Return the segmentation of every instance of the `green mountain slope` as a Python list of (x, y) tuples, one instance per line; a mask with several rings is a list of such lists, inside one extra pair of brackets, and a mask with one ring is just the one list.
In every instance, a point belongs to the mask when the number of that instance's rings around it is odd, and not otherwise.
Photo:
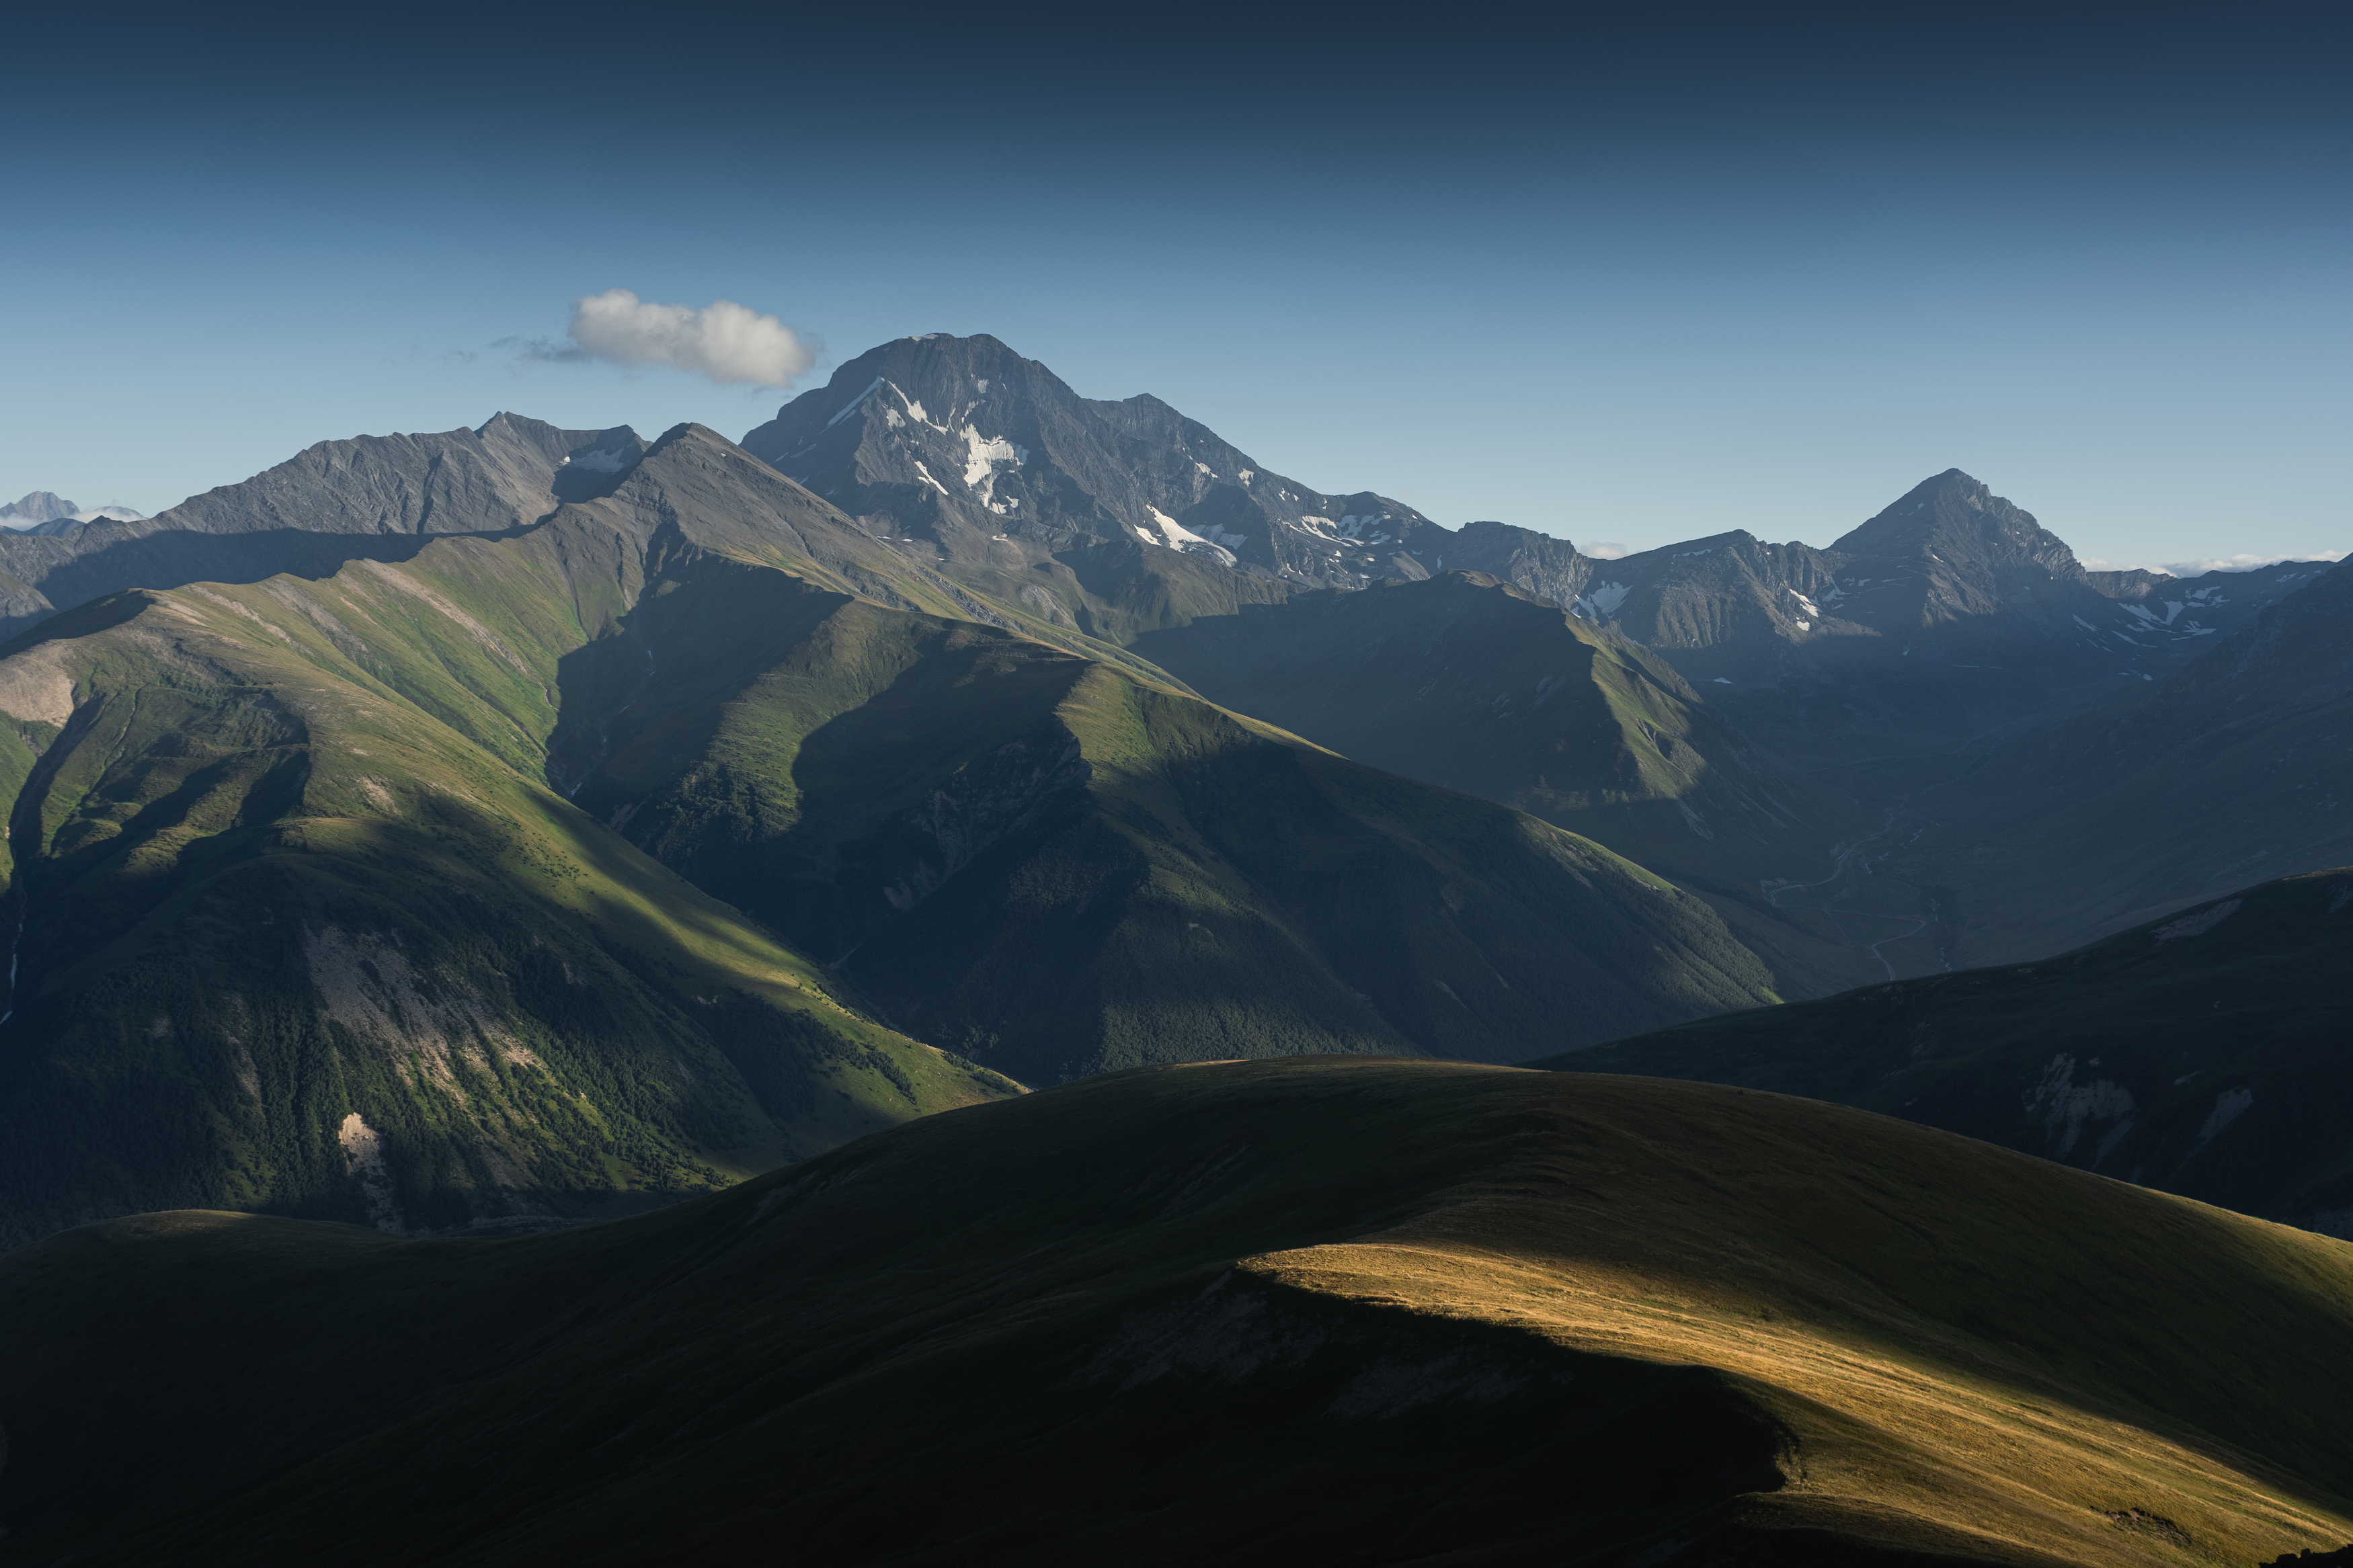
[[(0, 703), (17, 738), (1, 745), (16, 974), (0, 1047), (0, 1238), (13, 1243), (103, 1215), (187, 1203), (371, 1220), (390, 1229), (535, 1224), (704, 1191), (906, 1117), (1012, 1089), (845, 1009), (798, 956), (572, 808), (537, 779), (558, 644), (617, 606), (608, 547), (598, 579), (528, 573), (512, 542), (449, 541), (478, 571), (429, 577), (396, 564), (354, 562), (322, 584), (291, 579), (121, 595), (56, 616), (0, 660)], [(560, 531), (527, 547), (562, 553)]]
[(586, 650), (552, 751), (575, 800), (677, 870), (828, 961), (901, 1026), (1029, 1082), (1158, 1061), (1324, 1051), (1415, 1051), (1499, 1061), (1609, 1033), (1623, 1018), (1691, 1016), (1768, 998), (1769, 978), (1705, 906), (1606, 851), (1518, 814), (1348, 763), (1161, 685), (990, 627), (889, 610), (780, 574), (697, 574), (653, 582), (620, 635)]
[(11, 1556), (85, 1563), (294, 1561), (333, 1552), (378, 1563), (733, 1561), (1368, 1562), (2113, 1565), (2247, 1563), (2353, 1538), (2353, 1247), (1850, 1109), (1714, 1087), (1430, 1063), (1327, 1058), (1129, 1072), (907, 1125), (726, 1194), (586, 1232), (490, 1242), (404, 1242), (345, 1227), (202, 1213), (142, 1216), (63, 1236), (0, 1260), (0, 1335), (38, 1352), (0, 1359), (12, 1449), (0, 1499)]
[(1713, 1018), (1530, 1065), (1573, 1070), (1708, 1079), (1860, 1105), (2230, 1207), (2341, 1235), (2353, 1235), (2353, 1136), (2341, 1115), (2353, 1086), (2345, 1044), (2353, 1035), (2353, 874), (2343, 869), (2268, 883), (2038, 963), (1923, 978), (1788, 1006)]
[(1883, 826), (1883, 814), (1864, 809), (1747, 742), (1655, 654), (1485, 575), (1452, 571), (1429, 582), (1392, 582), (1355, 593), (1315, 593), (1147, 633), (1130, 646), (1206, 696), (1375, 766), (1504, 803), (1597, 841), (1702, 896), (1773, 969), (1778, 991), (1815, 995), (1889, 974), (1872, 944), (1920, 931), (1927, 902), (1918, 889), (1892, 879), (1838, 877), (1846, 852)]
[(184, 1204), (356, 1218), (409, 1229), (548, 1221), (704, 1189), (907, 1116), (1011, 1090), (1002, 1079), (869, 1021), (870, 1004), (911, 1034), (1039, 1079), (1150, 1061), (1335, 1049), (1511, 1058), (1770, 999), (1768, 977), (1704, 905), (1595, 847), (1498, 807), (1377, 773), (1208, 706), (1127, 655), (1116, 665), (972, 619), (988, 607), (710, 432), (686, 426), (528, 528), (427, 538), (396, 560), (347, 559), (322, 575), (114, 595), (58, 616), (0, 657), (0, 704), (23, 738), (0, 763), (21, 941), (15, 1017), (0, 1027), (0, 1155), (10, 1240), (109, 1214)]
[[(667, 434), (608, 494), (563, 508), (522, 537), (437, 539), (398, 567), (362, 562), (317, 586), (280, 584), (255, 614), (287, 619), (286, 636), (389, 687), (518, 769), (530, 768), (680, 873), (823, 960), (899, 1026), (1013, 1075), (1039, 1080), (1148, 1061), (1324, 1050), (1425, 1051), (1502, 1060), (1771, 997), (1770, 979), (1704, 906), (1613, 856), (1509, 813), (1347, 764), (1209, 709), (1129, 655), (1094, 658), (967, 617), (988, 609), (753, 458), (697, 426)], [(268, 605), (291, 595), (306, 626)]]

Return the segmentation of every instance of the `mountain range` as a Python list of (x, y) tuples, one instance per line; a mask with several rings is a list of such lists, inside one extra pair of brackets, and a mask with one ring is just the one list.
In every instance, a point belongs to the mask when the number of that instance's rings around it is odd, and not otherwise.
[(37, 491), (0, 540), (0, 927), (10, 945), (0, 1049), (0, 1552), (30, 1562), (724, 1562), (788, 1549), (822, 1562), (1566, 1562), (1618, 1567), (2250, 1564), (2353, 1541), (2353, 1143), (2341, 1130), (2353, 900), (2342, 786), (2353, 771), (2353, 565), (2304, 561), (2190, 579), (2088, 569), (2031, 515), (1951, 469), (1818, 549), (1736, 530), (1609, 561), (1502, 521), (1446, 527), (1371, 489), (1325, 492), (1271, 470), (1154, 397), (1093, 401), (993, 338), (925, 335), (879, 346), (748, 433), (564, 429), (505, 412), (476, 429), (331, 441), (151, 518), (89, 515)]
[(0, 505), (0, 529), (43, 536), (68, 532), (83, 523), (99, 520), (142, 521), (146, 515), (117, 502), (89, 510), (49, 490), (31, 491), (15, 502)]
[[(1775, 833), (1768, 865), (1642, 831), (1599, 839), (1701, 893), (1773, 964), (1784, 994), (1802, 994), (2010, 953), (2018, 938), (2046, 953), (2156, 913), (2140, 890), (2067, 876), (2055, 889), (2019, 876), (2018, 830), (2061, 809), (2031, 767), (1985, 770), (1989, 755), (2075, 731), (2080, 714), (2131, 711), (2266, 609), (2319, 580), (2329, 564), (2305, 561), (2182, 580), (2147, 571), (2092, 572), (2033, 518), (1957, 469), (1933, 477), (1823, 550), (1729, 531), (1604, 562), (1563, 541), (1495, 521), (1449, 529), (1370, 490), (1329, 495), (1271, 471), (1154, 398), (1091, 401), (993, 338), (904, 338), (859, 357), (745, 437), (746, 448), (831, 497), (868, 530), (967, 589), (1018, 629), (1098, 655), (1106, 645), (1140, 654), (1219, 703), (1280, 722), (1311, 741), (1548, 816), (1533, 757), (1480, 783), (1416, 723), (1462, 725), (1526, 710), (1481, 661), (1405, 665), (1394, 654), (1433, 623), (1416, 598), (1383, 593), (1335, 617), (1316, 607), (1322, 596), (1468, 572), (1613, 636), (1680, 678), (1716, 726), (1683, 736), (1687, 773), (1772, 783), (1782, 800), (1828, 794), (1803, 831)], [(2308, 845), (2227, 843), (2195, 818), (2169, 825), (2190, 863), (2220, 868), (2262, 850), (2277, 858), (2254, 875), (2337, 864)], [(1242, 642), (1302, 648), (1297, 668), (1255, 673), (1240, 665)], [(2247, 824), (2275, 818), (2273, 784), (2257, 777), (2237, 811)], [(1395, 726), (1340, 718), (1366, 707), (1424, 716)], [(1353, 696), (1313, 685), (1310, 668), (1344, 670)], [(1679, 790), (1651, 784), (1653, 823)], [(1717, 814), (1693, 801), (1693, 837)], [(1452, 691), (1461, 711), (1436, 721)]]
[[(506, 419), (468, 437), (313, 453), (242, 489), (264, 525), (236, 534), (218, 494), (190, 505), (243, 550), (344, 551), (332, 570), (110, 594), (44, 619), (0, 657), (0, 706), (16, 724), (9, 847), (16, 969), (0, 1065), (0, 1221), (16, 1240), (109, 1213), (192, 1205), (341, 1215), (401, 1233), (562, 1223), (718, 1184), (898, 1117), (1111, 1066), (1312, 1051), (1403, 1051), (1502, 1061), (1773, 999), (1772, 977), (1704, 903), (1596, 845), (1503, 807), (1371, 770), (1214, 708), (1167, 679), (958, 616), (959, 590), (714, 433), (685, 426), (649, 446)], [(275, 526), (338, 473), (364, 493), (307, 531)], [(535, 478), (554, 509), (515, 524)], [(150, 534), (193, 553), (208, 531)], [(601, 473), (580, 452), (628, 452)]]
[[(1449, 530), (1374, 492), (1324, 493), (1268, 469), (1154, 398), (1092, 401), (994, 339), (928, 336), (876, 348), (734, 444), (711, 431), (565, 430), (506, 414), (472, 431), (334, 441), (146, 520), (96, 520), (58, 537), (0, 537), (17, 639), (0, 653), (0, 704), (19, 730), (8, 901), (22, 927), (0, 1114), (16, 1120), (11, 1235), (172, 1203), (341, 1214), (404, 1231), (561, 1223), (692, 1190), (893, 1117), (1110, 1068), (1173, 1060), (1339, 1051), (1512, 1061), (1958, 964), (2039, 958), (2264, 877), (2337, 864), (2347, 569), (2301, 563), (2192, 580), (2086, 570), (2036, 521), (1957, 471), (1934, 477), (1824, 551), (1728, 533), (1609, 562), (1500, 522)], [(577, 977), (547, 921), (658, 985), (640, 1021), (596, 1045), (471, 922), (510, 923)], [(504, 1063), (510, 1036), (557, 1083), (611, 1071), (597, 1167), (578, 1164)], [(739, 991), (805, 1032), (749, 1058), (694, 1020)], [(206, 1089), (157, 1131), (142, 1079), (157, 1062)], [(400, 1056), (373, 1101), (351, 1089), (352, 1028)], [(267, 1072), (241, 1017), (268, 992), (292, 1055)], [(818, 1083), (853, 1038), (873, 1074), (820, 1094)], [(296, 867), (319, 868), (353, 906), (286, 890)], [(188, 988), (178, 976), (249, 967), (252, 987)], [(719, 950), (726, 985), (680, 981)], [(660, 933), (595, 923), (631, 905)]]

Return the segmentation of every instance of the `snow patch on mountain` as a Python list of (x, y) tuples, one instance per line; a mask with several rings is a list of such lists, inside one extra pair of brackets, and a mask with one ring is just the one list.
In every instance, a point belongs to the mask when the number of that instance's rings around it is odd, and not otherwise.
[(1571, 605), (1571, 613), (1584, 618), (1599, 621), (1614, 615), (1624, 603), (1631, 591), (1630, 585), (1613, 582), (1598, 584)]
[(1229, 566), (1237, 560), (1231, 552), (1187, 528), (1156, 508), (1147, 507), (1147, 512), (1157, 529), (1159, 537), (1155, 538), (1151, 531), (1138, 529), (1138, 533), (1146, 542), (1187, 552), (1210, 554)]
[(847, 403), (828, 420), (827, 429), (839, 423), (863, 404), (866, 399), (886, 384), (882, 378), (877, 377), (863, 390)]
[(379, 1230), (400, 1237), (408, 1234), (394, 1196), (393, 1184), (377, 1130), (370, 1127), (357, 1111), (348, 1113), (338, 1128), (338, 1140), (344, 1155), (348, 1173), (359, 1183), (371, 1220)]
[(1028, 460), (1029, 451), (1001, 437), (982, 437), (974, 426), (966, 424), (961, 432), (966, 445), (965, 483), (976, 491), (984, 506), (991, 512), (1005, 516), (1018, 506), (1018, 499), (997, 500), (993, 491), (997, 477), (997, 463), (1007, 463), (1018, 468)]

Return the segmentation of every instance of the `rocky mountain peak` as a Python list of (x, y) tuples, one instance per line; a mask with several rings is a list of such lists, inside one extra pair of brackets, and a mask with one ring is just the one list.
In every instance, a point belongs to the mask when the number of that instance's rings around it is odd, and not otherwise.
[(0, 526), (20, 528), (73, 516), (81, 509), (73, 501), (47, 490), (36, 490), (26, 494), (17, 501), (0, 506)]
[(2031, 562), (2054, 575), (2079, 577), (2083, 571), (2066, 542), (2042, 528), (2036, 519), (1962, 470), (1952, 468), (1922, 482), (1879, 513), (1831, 545), (1833, 552), (1866, 558), (1931, 558), (1943, 563), (1969, 562), (2011, 565)]
[(1166, 550), (1303, 585), (1359, 586), (1388, 577), (1421, 578), (1451, 536), (1412, 509), (1371, 491), (1331, 495), (1277, 474), (1150, 394), (1113, 401), (1082, 397), (1048, 369), (992, 337), (931, 334), (887, 342), (845, 363), (826, 385), (795, 398), (743, 439), (744, 448), (882, 533), (926, 539), (952, 559), (985, 555), (996, 543), (1042, 554), (1110, 543), (1130, 550)]

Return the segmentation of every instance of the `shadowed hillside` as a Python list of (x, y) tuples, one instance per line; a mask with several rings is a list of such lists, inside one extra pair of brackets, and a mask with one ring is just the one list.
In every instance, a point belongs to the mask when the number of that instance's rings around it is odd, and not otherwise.
[(1512, 811), (1341, 760), (1181, 692), (995, 629), (887, 610), (774, 574), (710, 574), (653, 583), (620, 636), (589, 646), (566, 682), (553, 771), (576, 801), (705, 889), (746, 909), (850, 980), (899, 1026), (1029, 1082), (1163, 1060), (1342, 1050), (1411, 1051), (1494, 1061), (1614, 1031), (1621, 1018), (1694, 1016), (1770, 998), (1771, 978), (1707, 906), (1599, 847)]
[(1883, 828), (1886, 819), (1755, 745), (1657, 655), (1584, 619), (1482, 574), (1451, 571), (1430, 582), (1391, 582), (1358, 592), (1310, 594), (1141, 636), (1131, 646), (1215, 701), (1278, 724), (1360, 762), (1504, 803), (1602, 843), (1704, 899), (1773, 970), (1777, 991), (1815, 995), (1889, 973), (1873, 943), (1918, 931), (1928, 906), (1918, 889), (1892, 879), (1823, 892), (1817, 885), (1849, 847)]
[(2353, 871), (2338, 870), (2265, 884), (2039, 963), (1922, 978), (1791, 1005), (1716, 1017), (1532, 1064), (1567, 1070), (1642, 1073), (1738, 1084), (1855, 1104), (2251, 1213), (2353, 1235), (2353, 1134), (2342, 1116), (2353, 1087)]

